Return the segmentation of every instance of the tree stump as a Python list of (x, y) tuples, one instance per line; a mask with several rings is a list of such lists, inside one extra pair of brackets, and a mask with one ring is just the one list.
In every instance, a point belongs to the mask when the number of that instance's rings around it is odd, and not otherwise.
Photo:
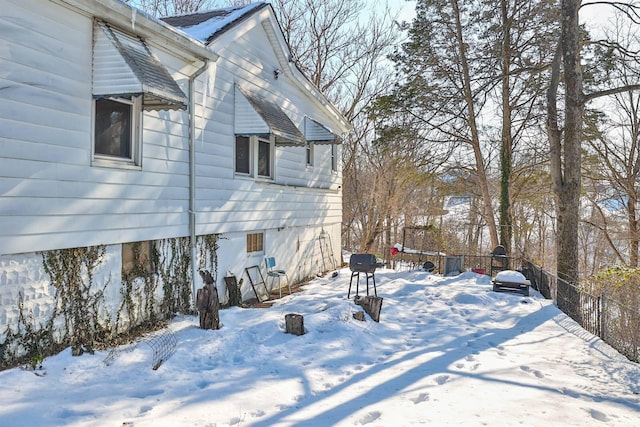
[(379, 322), (380, 315), (383, 298), (379, 297), (375, 297), (369, 296), (362, 297), (356, 296), (354, 299), (355, 304), (362, 306), (365, 311), (374, 321)]
[(220, 329), (219, 312), (219, 299), (217, 289), (210, 273), (206, 270), (202, 271), (198, 271), (204, 282), (204, 286), (197, 291), (196, 305), (199, 312), (199, 318), (200, 328), (205, 329)]
[(296, 335), (304, 335), (304, 328), (303, 315), (290, 313), (285, 315), (285, 319), (286, 333), (290, 333)]
[(224, 277), (224, 281), (228, 291), (229, 296), (229, 300), (228, 302), (229, 306), (240, 306), (241, 304), (240, 288), (237, 282), (237, 279), (235, 275)]

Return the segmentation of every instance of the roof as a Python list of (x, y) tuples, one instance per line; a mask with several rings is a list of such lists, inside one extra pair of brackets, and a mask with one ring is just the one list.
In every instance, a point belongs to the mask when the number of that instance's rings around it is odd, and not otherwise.
[(220, 35), (255, 12), (268, 6), (268, 3), (259, 2), (246, 5), (213, 10), (198, 13), (183, 15), (161, 18), (162, 21), (182, 31), (193, 38), (207, 44)]
[(308, 78), (300, 69), (295, 61), (291, 61), (291, 52), (272, 7), (269, 3), (257, 2), (248, 5), (224, 8), (191, 14), (162, 18), (163, 22), (186, 34), (186, 36), (194, 39), (213, 49), (214, 42), (227, 32), (239, 27), (253, 17), (268, 9), (269, 18), (261, 17), (262, 23), (268, 38), (273, 47), (281, 69), (290, 72), (299, 88), (305, 91), (315, 104), (321, 108), (326, 109), (334, 118), (336, 134), (349, 131), (353, 128), (344, 116)]
[(126, 31), (140, 36), (147, 44), (162, 48), (174, 54), (179, 54), (187, 59), (206, 59), (216, 61), (217, 55), (206, 47), (202, 41), (196, 39), (176, 28), (125, 3), (121, 0), (51, 0), (69, 6), (74, 9), (91, 16), (101, 19)]

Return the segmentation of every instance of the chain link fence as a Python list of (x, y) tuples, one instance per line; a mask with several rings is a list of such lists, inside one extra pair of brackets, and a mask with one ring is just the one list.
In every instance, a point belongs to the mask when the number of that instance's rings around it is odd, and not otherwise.
[(586, 330), (596, 335), (630, 360), (636, 362), (640, 362), (640, 308), (639, 299), (622, 302), (609, 297), (604, 294), (596, 295), (586, 291), (577, 285), (561, 279), (531, 262), (525, 261), (523, 267), (525, 274), (532, 284), (545, 298), (552, 299), (560, 309), (582, 326)]

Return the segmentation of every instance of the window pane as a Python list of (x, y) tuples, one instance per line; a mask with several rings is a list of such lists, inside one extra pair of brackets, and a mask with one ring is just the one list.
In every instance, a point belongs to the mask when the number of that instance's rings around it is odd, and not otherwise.
[(127, 158), (132, 158), (131, 153), (132, 134), (131, 123), (131, 105), (111, 100), (103, 99), (96, 100), (95, 129), (95, 153), (97, 154)]
[(261, 176), (270, 177), (270, 142), (261, 140), (259, 141), (258, 158), (258, 175)]
[(235, 170), (237, 173), (241, 173), (250, 174), (250, 141), (249, 137), (240, 136), (236, 136)]

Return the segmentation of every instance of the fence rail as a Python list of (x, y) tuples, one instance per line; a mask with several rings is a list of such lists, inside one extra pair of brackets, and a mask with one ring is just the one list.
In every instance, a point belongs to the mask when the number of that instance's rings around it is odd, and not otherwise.
[(553, 299), (558, 307), (578, 323), (586, 330), (598, 336), (604, 341), (632, 361), (640, 363), (640, 304), (625, 304), (610, 298), (605, 295), (594, 295), (581, 289), (574, 284), (561, 279), (530, 262), (524, 262), (523, 267), (531, 273), (529, 279), (534, 287), (548, 299)]

